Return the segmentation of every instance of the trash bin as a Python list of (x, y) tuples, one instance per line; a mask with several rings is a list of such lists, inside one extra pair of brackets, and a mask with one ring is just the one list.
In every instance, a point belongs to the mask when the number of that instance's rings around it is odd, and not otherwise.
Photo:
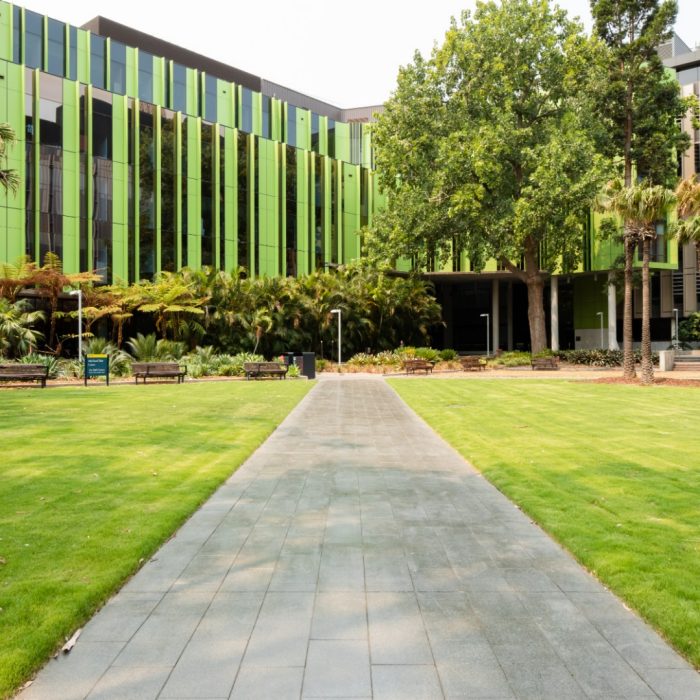
[(300, 373), (305, 376), (309, 379), (315, 379), (315, 353), (311, 352), (303, 352), (301, 358), (301, 362)]

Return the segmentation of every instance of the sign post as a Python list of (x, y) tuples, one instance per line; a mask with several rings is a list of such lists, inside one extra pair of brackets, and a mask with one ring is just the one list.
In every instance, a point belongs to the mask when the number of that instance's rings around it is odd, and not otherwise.
[(84, 383), (86, 387), (89, 378), (104, 376), (106, 380), (106, 385), (109, 386), (109, 356), (106, 354), (88, 354), (85, 356), (84, 377)]

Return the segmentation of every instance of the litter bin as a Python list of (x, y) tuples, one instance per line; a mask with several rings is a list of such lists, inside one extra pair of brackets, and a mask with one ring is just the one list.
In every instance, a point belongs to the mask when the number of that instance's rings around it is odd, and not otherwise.
[(315, 353), (311, 352), (303, 352), (301, 358), (296, 358), (301, 360), (300, 373), (305, 376), (309, 379), (315, 379)]

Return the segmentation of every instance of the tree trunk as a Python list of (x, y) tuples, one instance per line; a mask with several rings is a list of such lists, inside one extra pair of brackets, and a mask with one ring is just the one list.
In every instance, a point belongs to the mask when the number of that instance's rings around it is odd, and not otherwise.
[(544, 305), (544, 280), (539, 270), (539, 262), (537, 252), (537, 242), (531, 239), (526, 244), (524, 259), (525, 280), (528, 292), (528, 316), (531, 346), (531, 351), (533, 355), (547, 349), (547, 341)]
[(650, 260), (650, 248), (651, 240), (646, 236), (643, 241), (642, 291), (642, 322), (641, 345), (641, 382), (644, 386), (653, 384), (654, 379), (653, 366), (651, 354), (650, 326), (651, 304), (649, 264)]
[(531, 351), (533, 355), (547, 349), (547, 341), (545, 317), (544, 304), (544, 281), (540, 273), (527, 278), (528, 303), (528, 316), (531, 344)]
[(626, 380), (631, 380), (636, 377), (633, 344), (633, 328), (632, 309), (633, 287), (633, 272), (634, 242), (625, 236), (624, 243), (625, 260), (624, 281), (624, 307), (623, 330), (623, 375)]

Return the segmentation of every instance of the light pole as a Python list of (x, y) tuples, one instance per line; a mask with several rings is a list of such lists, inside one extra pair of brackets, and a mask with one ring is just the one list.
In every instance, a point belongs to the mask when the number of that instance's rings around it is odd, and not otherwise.
[(603, 327), (604, 319), (604, 314), (601, 310), (601, 312), (597, 312), (597, 314), (596, 315), (600, 317), (600, 335), (601, 349), (605, 349), (604, 336), (604, 331)]
[(82, 291), (79, 289), (75, 290), (72, 290), (68, 293), (72, 296), (76, 296), (77, 294), (78, 300), (78, 358), (81, 365), (83, 360), (82, 355)]
[(331, 310), (331, 314), (337, 315), (338, 319), (338, 366), (340, 367), (342, 363), (341, 348), (341, 342), (342, 338), (341, 334), (342, 316), (342, 310), (337, 308)]
[(490, 355), (490, 313), (483, 313), (479, 315), (486, 318), (486, 336), (487, 344), (486, 343), (487, 350), (486, 354), (488, 358)]
[(677, 308), (674, 308), (673, 311), (675, 320), (674, 331), (674, 350), (678, 351), (679, 345), (679, 313)]

